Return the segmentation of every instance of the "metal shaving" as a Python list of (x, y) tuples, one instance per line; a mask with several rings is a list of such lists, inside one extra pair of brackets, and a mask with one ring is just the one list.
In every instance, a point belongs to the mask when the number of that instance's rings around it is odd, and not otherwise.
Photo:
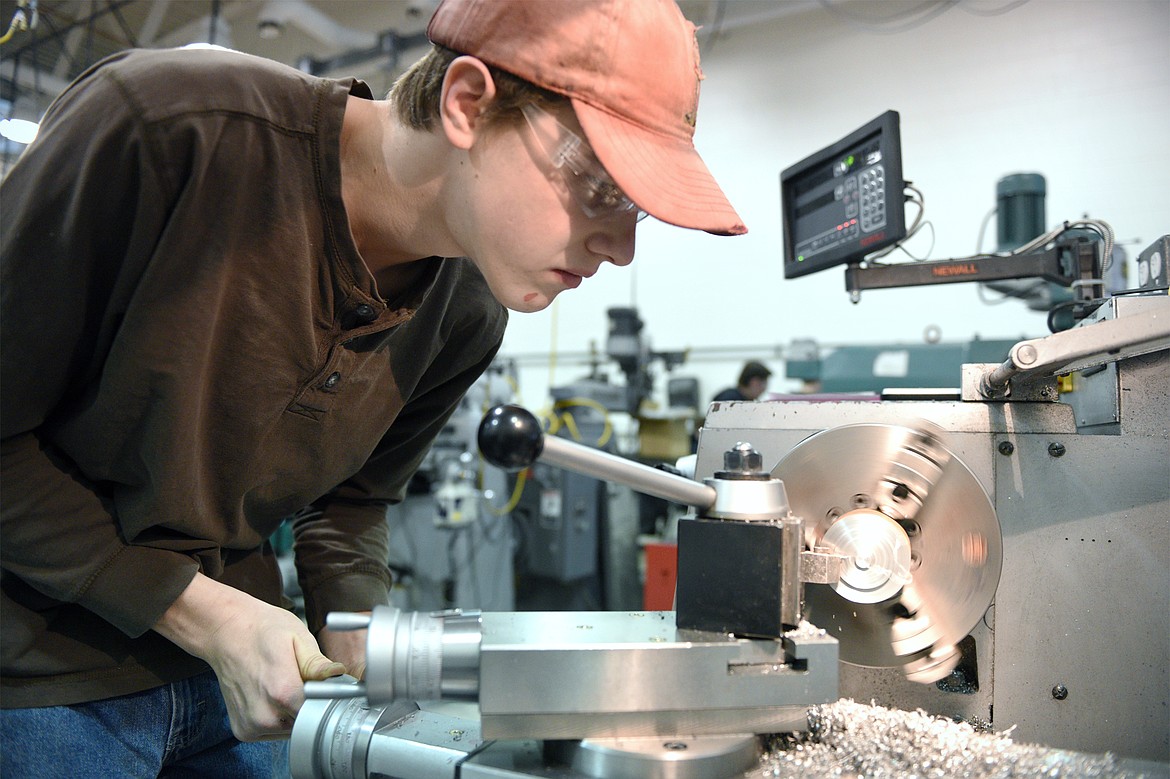
[(818, 638), (827, 635), (827, 631), (814, 625), (806, 620), (801, 620), (797, 627), (791, 629), (783, 634), (786, 637), (795, 639), (798, 638)]
[(1124, 771), (1113, 754), (1089, 755), (1012, 742), (1009, 731), (1001, 733), (984, 732), (969, 724), (931, 715), (923, 711), (901, 711), (844, 699), (809, 709), (809, 732), (768, 736), (760, 767), (744, 775), (746, 779), (769, 779), (777, 777), (872, 779), (896, 779), (1044, 777), (1055, 779), (1087, 779), (1095, 777), (1139, 779), (1143, 774)]

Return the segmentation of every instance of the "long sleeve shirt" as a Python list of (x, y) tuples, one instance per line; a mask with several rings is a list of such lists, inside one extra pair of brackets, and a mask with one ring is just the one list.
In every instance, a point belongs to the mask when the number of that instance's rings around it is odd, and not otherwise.
[(318, 630), (328, 610), (363, 610), (386, 600), (389, 584), (385, 505), (402, 497), (407, 481), (466, 390), (490, 363), (502, 339), (507, 314), (468, 259), (433, 257), (410, 289), (380, 291), (354, 244), (341, 194), (340, 135), (347, 98), (372, 96), (363, 82), (316, 78), (259, 58), (232, 52), (175, 50), (123, 52), (88, 70), (53, 103), (37, 137), (0, 187), (0, 449), (0, 706), (17, 707), (63, 704), (129, 693), (189, 675), (206, 667), (149, 629), (199, 572), (274, 604), (283, 602), (279, 569), (266, 540), (286, 517), (301, 512), (294, 529), (297, 564), (310, 630)]

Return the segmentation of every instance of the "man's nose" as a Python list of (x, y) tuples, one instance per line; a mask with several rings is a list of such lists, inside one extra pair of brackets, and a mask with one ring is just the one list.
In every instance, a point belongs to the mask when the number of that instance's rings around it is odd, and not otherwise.
[(637, 224), (636, 215), (632, 213), (613, 220), (604, 228), (590, 236), (586, 243), (587, 249), (618, 266), (627, 266), (633, 261), (635, 249), (635, 229)]

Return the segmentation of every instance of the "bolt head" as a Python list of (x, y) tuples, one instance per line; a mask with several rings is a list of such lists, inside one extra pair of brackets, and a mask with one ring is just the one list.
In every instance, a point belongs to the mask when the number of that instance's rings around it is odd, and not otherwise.
[(728, 471), (749, 472), (759, 472), (763, 469), (762, 455), (754, 449), (750, 443), (740, 442), (724, 453), (724, 469)]
[(1036, 348), (1030, 344), (1024, 344), (1018, 351), (1016, 356), (1019, 363), (1023, 365), (1030, 365), (1036, 362), (1038, 355)]

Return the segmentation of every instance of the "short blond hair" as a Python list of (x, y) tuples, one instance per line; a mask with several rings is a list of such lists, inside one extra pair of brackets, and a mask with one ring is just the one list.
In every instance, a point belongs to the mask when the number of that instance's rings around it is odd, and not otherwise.
[[(388, 96), (401, 120), (415, 130), (431, 130), (439, 119), (442, 84), (448, 67), (461, 53), (434, 44), (431, 51), (411, 66), (392, 86)], [(495, 83), (496, 96), (482, 117), (490, 123), (498, 120), (519, 121), (521, 107), (528, 104), (549, 105), (567, 101), (565, 97), (537, 86), (501, 69), (487, 65)]]

